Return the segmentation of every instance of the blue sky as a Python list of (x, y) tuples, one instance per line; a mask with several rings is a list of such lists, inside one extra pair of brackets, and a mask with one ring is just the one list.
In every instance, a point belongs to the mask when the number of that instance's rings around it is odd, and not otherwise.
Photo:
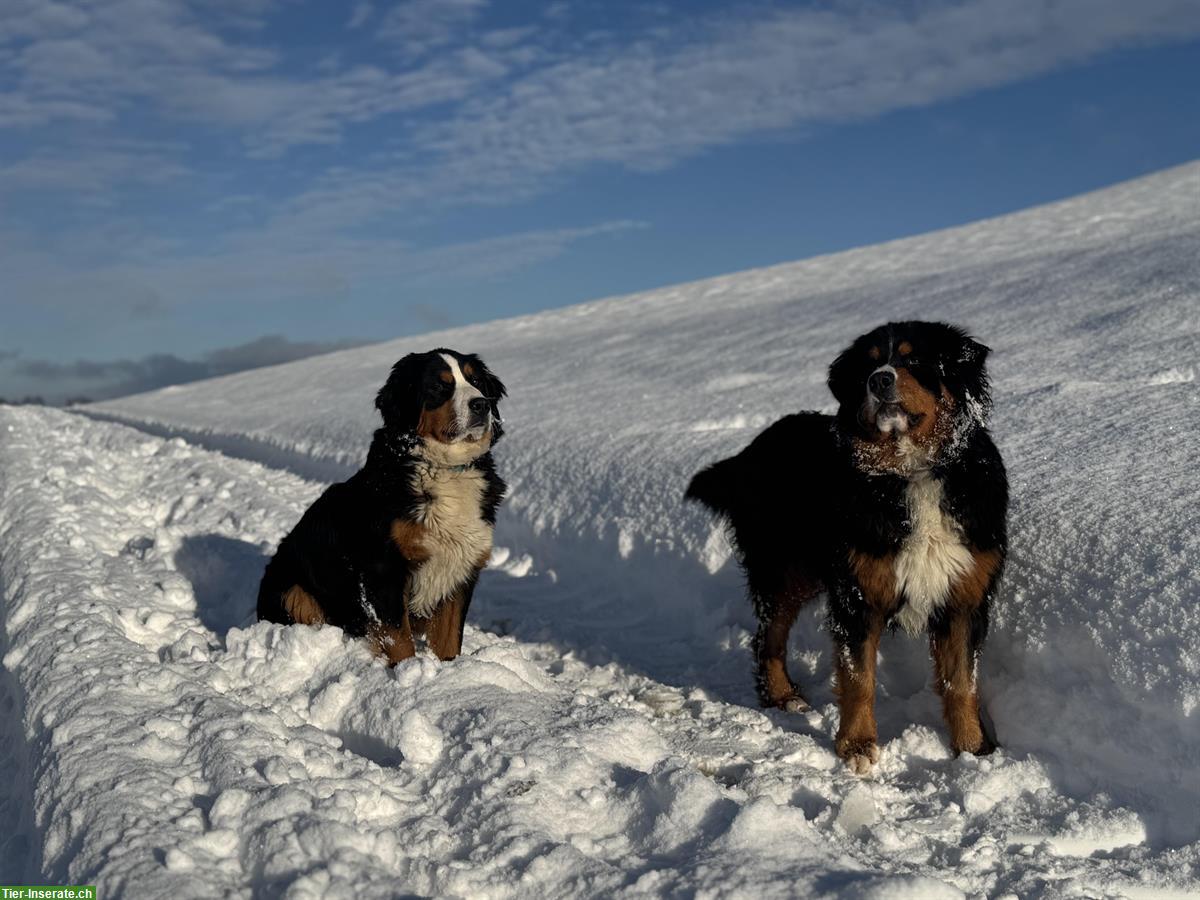
[(468, 0), (320, 3), (298, 0), (0, 0), (0, 395), (97, 396), (313, 353), (344, 339), (377, 339), (514, 314), (862, 245), (985, 217), (1070, 195), (1200, 157), (1200, 4), (1192, 0), (830, 0), (820, 3), (643, 3)]

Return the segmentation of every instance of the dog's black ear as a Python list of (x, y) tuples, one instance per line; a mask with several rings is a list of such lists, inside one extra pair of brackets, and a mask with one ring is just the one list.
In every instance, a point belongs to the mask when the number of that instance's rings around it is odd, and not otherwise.
[(419, 420), (423, 403), (422, 384), (427, 354), (413, 353), (405, 356), (395, 363), (387, 380), (377, 395), (375, 405), (382, 415), (385, 427), (390, 430), (401, 432), (415, 429)]
[(857, 409), (862, 402), (866, 376), (862, 371), (862, 357), (864, 352), (859, 339), (839, 355), (830, 366), (828, 375), (827, 384), (838, 403), (841, 411), (857, 413)]
[(964, 404), (964, 412), (983, 422), (991, 411), (992, 403), (989, 378), (986, 367), (986, 360), (991, 351), (989, 347), (977, 341), (961, 328), (945, 326), (950, 334), (946, 346), (945, 357), (942, 361), (943, 381), (960, 402)]
[(990, 382), (986, 367), (986, 360), (991, 351), (988, 347), (968, 336), (964, 340), (961, 357), (964, 362), (964, 385), (968, 398), (972, 399), (978, 404), (979, 410), (984, 418), (991, 412), (992, 402)]
[(477, 356), (472, 356), (472, 362), (479, 373), (481, 389), (488, 399), (496, 403), (507, 395), (506, 387), (501, 381)]
[(478, 376), (479, 388), (490, 403), (493, 422), (492, 429), (492, 445), (496, 443), (503, 434), (502, 420), (498, 407), (499, 401), (507, 395), (505, 385), (486, 365), (477, 355), (471, 354), (464, 359), (470, 362)]
[(959, 361), (966, 366), (978, 369), (983, 369), (987, 357), (991, 351), (989, 347), (980, 343), (965, 333), (960, 333)]

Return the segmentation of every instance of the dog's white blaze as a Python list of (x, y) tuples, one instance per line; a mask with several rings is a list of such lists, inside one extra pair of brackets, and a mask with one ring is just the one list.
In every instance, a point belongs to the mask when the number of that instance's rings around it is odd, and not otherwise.
[(896, 368), (889, 364), (885, 364), (876, 368), (872, 373), (872, 375), (880, 372), (887, 372), (892, 374), (894, 378), (897, 374)]
[(942, 483), (927, 472), (916, 472), (909, 480), (906, 497), (912, 529), (894, 562), (897, 592), (902, 591), (908, 601), (895, 619), (909, 634), (919, 634), (925, 629), (930, 615), (946, 601), (952, 584), (968, 572), (973, 564), (972, 555), (964, 543), (962, 532), (957, 522), (942, 512)]
[(457, 429), (461, 432), (465, 432), (470, 415), (469, 400), (483, 396), (482, 392), (468, 382), (462, 372), (457, 359), (449, 354), (440, 354), (449, 367), (455, 380), (455, 390), (453, 399)]
[(417, 512), (417, 519), (425, 528), (423, 546), (430, 556), (416, 570), (409, 585), (408, 608), (412, 615), (427, 617), (473, 572), (480, 560), (491, 552), (494, 528), (481, 518), (481, 503), (485, 485), (484, 474), (476, 469), (457, 470), (434, 466), (421, 466), (413, 480), (413, 489), (418, 496), (425, 495), (430, 498)]

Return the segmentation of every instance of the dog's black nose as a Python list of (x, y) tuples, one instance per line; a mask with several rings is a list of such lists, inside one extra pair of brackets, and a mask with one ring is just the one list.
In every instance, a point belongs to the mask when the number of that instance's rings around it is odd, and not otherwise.
[(486, 398), (480, 397), (470, 399), (468, 403), (468, 408), (472, 414), (481, 416), (489, 411), (489, 402)]
[(872, 393), (879, 397), (883, 397), (891, 392), (895, 384), (896, 379), (893, 372), (884, 370), (873, 372), (868, 380), (868, 386)]

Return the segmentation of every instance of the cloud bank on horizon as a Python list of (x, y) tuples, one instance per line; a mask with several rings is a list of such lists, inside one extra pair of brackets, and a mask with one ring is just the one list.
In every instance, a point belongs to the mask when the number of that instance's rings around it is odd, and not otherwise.
[(48, 401), (55, 404), (97, 401), (139, 393), (168, 385), (177, 385), (247, 370), (285, 363), (366, 343), (354, 340), (342, 340), (327, 342), (294, 342), (281, 335), (267, 335), (246, 343), (209, 352), (196, 359), (185, 359), (170, 353), (155, 353), (141, 358), (104, 361), (79, 360), (63, 363), (39, 359), (25, 359), (17, 352), (0, 353), (0, 364), (5, 364), (18, 376), (53, 386), (53, 392), (49, 396), (17, 394), (0, 398), (0, 402)]
[(422, 322), (421, 287), (433, 281), (482, 282), (556, 258), (576, 245), (621, 235), (648, 223), (618, 215), (547, 225), (521, 214), (499, 233), (469, 235), (439, 224), (456, 211), (496, 209), (550, 194), (597, 168), (657, 173), (708, 150), (932, 104), (1087, 61), (1110, 50), (1189, 40), (1200, 34), (1200, 4), (1185, 0), (935, 0), (920, 3), (836, 2), (820, 4), (650, 5), (617, 9), (580, 0), (516, 8), (488, 0), (413, 0), (345, 5), (263, 0), (0, 0), (0, 311), (12, 324), (0, 347), (26, 361), (52, 356), (40, 377), (50, 383), (70, 358), (142, 352), (163, 338), (162, 317), (172, 316), (171, 341), (229, 342), (203, 311), (225, 306), (252, 321), (266, 308), (335, 308), (400, 284), (397, 301)]

